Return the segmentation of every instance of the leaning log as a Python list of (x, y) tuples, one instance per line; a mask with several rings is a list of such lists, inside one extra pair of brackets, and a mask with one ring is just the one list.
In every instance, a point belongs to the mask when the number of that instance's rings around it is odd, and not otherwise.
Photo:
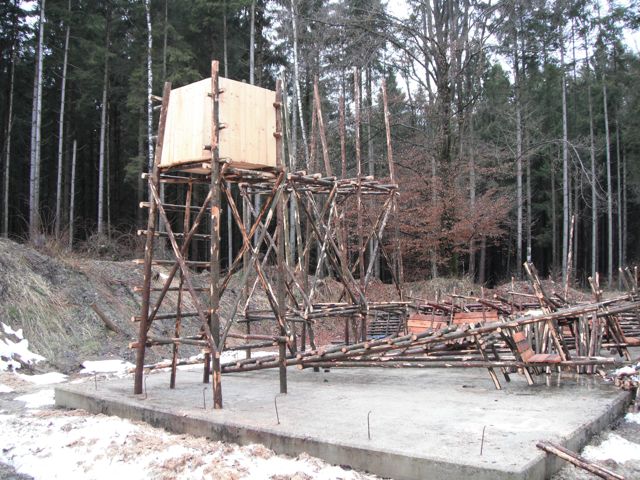
[(624, 480), (624, 477), (612, 471), (590, 461), (572, 451), (561, 446), (550, 442), (538, 442), (537, 447), (547, 452), (555, 455), (562, 459), (599, 477), (608, 480)]

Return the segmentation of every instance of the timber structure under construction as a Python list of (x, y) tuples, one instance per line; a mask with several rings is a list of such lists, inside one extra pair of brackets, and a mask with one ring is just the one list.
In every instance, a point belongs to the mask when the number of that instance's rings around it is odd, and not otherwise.
[[(345, 111), (344, 100), (340, 101), (340, 128), (341, 176), (334, 175), (331, 167), (317, 80), (315, 84), (311, 149), (308, 171), (297, 170), (287, 128), (287, 104), (281, 79), (273, 91), (222, 78), (214, 60), (210, 78), (174, 90), (166, 83), (161, 101), (153, 171), (144, 175), (149, 185), (148, 218), (144, 259), (144, 278), (138, 338), (131, 346), (137, 349), (134, 393), (143, 393), (146, 348), (158, 345), (172, 345), (170, 388), (175, 386), (180, 344), (202, 348), (203, 382), (212, 382), (214, 408), (222, 408), (222, 374), (271, 368), (280, 369), (280, 392), (287, 392), (287, 368), (382, 367), (478, 367), (487, 369), (496, 388), (501, 389), (500, 376), (509, 382), (509, 375), (519, 371), (533, 385), (535, 374), (566, 367), (580, 373), (594, 373), (598, 365), (619, 365), (621, 360), (600, 355), (601, 349), (611, 348), (622, 358), (629, 359), (628, 347), (640, 333), (637, 272), (621, 271), (629, 291), (624, 295), (603, 300), (597, 279), (592, 279), (593, 303), (570, 304), (562, 293), (545, 291), (532, 264), (524, 264), (534, 293), (523, 298), (475, 298), (452, 295), (450, 302), (403, 298), (403, 274), (397, 225), (392, 221), (398, 207), (398, 188), (394, 165), (390, 119), (384, 81), (382, 91), (389, 176), (383, 180), (363, 175), (360, 148), (360, 72), (354, 70), (354, 137), (356, 177), (347, 178)], [(395, 287), (396, 298), (388, 302), (369, 298), (370, 283), (381, 263)], [(314, 328), (319, 322), (344, 321), (344, 337), (338, 345), (316, 346)], [(222, 210), (226, 205), (227, 230), (241, 235), (241, 247), (230, 251), (230, 260), (223, 270), (220, 259)], [(339, 286), (339, 299), (332, 303), (322, 302), (319, 294), (321, 277), (335, 278)], [(222, 315), (219, 302), (234, 278), (241, 278), (229, 311)], [(155, 337), (149, 333), (152, 322), (171, 322), (170, 334)], [(164, 265), (168, 272), (160, 287), (153, 286), (153, 265)], [(255, 309), (251, 300), (259, 289), (267, 299), (268, 308)], [(246, 351), (246, 358), (223, 362), (223, 351)], [(252, 356), (252, 350), (277, 347), (277, 352), (266, 356)], [(170, 258), (156, 258), (159, 245), (170, 247)], [(257, 333), (252, 324), (271, 324), (270, 334)], [(322, 167), (316, 163), (316, 134), (321, 143)], [(186, 322), (197, 324), (196, 333), (185, 327)], [(177, 301), (168, 301), (168, 292), (177, 293)], [(202, 271), (207, 273), (206, 285), (201, 284)]]

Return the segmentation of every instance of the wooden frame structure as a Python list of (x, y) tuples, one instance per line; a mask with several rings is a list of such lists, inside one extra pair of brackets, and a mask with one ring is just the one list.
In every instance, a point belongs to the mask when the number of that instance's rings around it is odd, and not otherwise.
[[(383, 182), (362, 175), (357, 142), (357, 178), (339, 178), (331, 175), (317, 84), (315, 89), (316, 109), (327, 174), (310, 174), (305, 171), (287, 172), (283, 165), (282, 82), (277, 82), (273, 105), (274, 167), (258, 158), (236, 162), (233, 158), (221, 158), (221, 151), (232, 151), (221, 144), (221, 132), (225, 126), (220, 120), (220, 108), (228, 91), (221, 87), (227, 81), (218, 76), (218, 62), (213, 61), (209, 101), (202, 81), (196, 90), (211, 107), (210, 143), (202, 147), (211, 154), (208, 161), (187, 155), (185, 161), (168, 161), (163, 142), (168, 139), (180, 146), (180, 139), (167, 132), (168, 118), (173, 118), (173, 129), (179, 116), (171, 113), (171, 84), (164, 84), (153, 172), (143, 175), (149, 183), (149, 201), (141, 204), (149, 213), (147, 228), (138, 233), (145, 235), (144, 280), (142, 287), (142, 312), (134, 320), (139, 322), (138, 341), (130, 345), (137, 350), (134, 393), (142, 394), (146, 348), (158, 345), (173, 345), (170, 387), (175, 387), (179, 345), (195, 345), (205, 350), (203, 382), (212, 379), (214, 408), (222, 408), (221, 374), (229, 369), (229, 365), (221, 365), (221, 353), (226, 350), (245, 350), (248, 364), (261, 361), (251, 357), (251, 349), (278, 346), (277, 360), (268, 366), (280, 369), (280, 392), (287, 392), (286, 369), (288, 362), (315, 345), (313, 326), (316, 322), (339, 319), (344, 322), (345, 343), (367, 340), (367, 319), (395, 318), (395, 333), (404, 326), (408, 303), (404, 301), (373, 302), (366, 299), (376, 257), (384, 257), (401, 299), (401, 261), (397, 242), (391, 242), (393, 252), (383, 243), (385, 229), (396, 208), (397, 187), (393, 172), (390, 126), (386, 121), (390, 180)], [(223, 273), (220, 260), (220, 222), (223, 200), (228, 207), (234, 229), (241, 235), (242, 246)], [(339, 301), (332, 303), (318, 301), (321, 275), (328, 275), (337, 280), (342, 290)], [(240, 276), (241, 289), (225, 313), (221, 315), (220, 300), (234, 279)], [(356, 198), (357, 232), (347, 234), (346, 221), (350, 214), (346, 204)], [(150, 326), (157, 321), (173, 322), (173, 335), (150, 335)], [(165, 265), (169, 270), (160, 288), (152, 286), (153, 265)], [(268, 322), (278, 330), (267, 335), (252, 333), (252, 323)], [(268, 309), (251, 307), (257, 290), (261, 290), (268, 303)], [(170, 259), (154, 258), (157, 246), (165, 242), (170, 246)], [(197, 332), (185, 333), (184, 324), (193, 320), (200, 326)], [(195, 280), (196, 272), (206, 270), (209, 274), (204, 286)], [(165, 194), (180, 200), (175, 203), (162, 202), (160, 185), (165, 186)], [(209, 246), (207, 252), (193, 245), (196, 241)], [(169, 292), (177, 293), (177, 301), (167, 301)], [(287, 231), (295, 231), (295, 240), (291, 242)], [(190, 102), (194, 102), (193, 89), (188, 89)], [(192, 135), (205, 139), (199, 130)], [(245, 323), (245, 333), (236, 331)], [(190, 145), (188, 152), (199, 150)], [(374, 247), (367, 253), (368, 243)]]
[[(244, 151), (221, 146), (220, 106), (224, 91), (215, 60), (211, 67), (210, 94), (201, 93), (202, 101), (210, 104), (209, 143), (203, 146), (210, 159), (162, 163), (172, 85), (164, 84), (153, 172), (144, 175), (149, 184), (149, 201), (140, 205), (149, 212), (147, 228), (139, 232), (146, 236), (142, 296), (138, 341), (129, 345), (137, 350), (134, 393), (143, 393), (146, 348), (158, 345), (172, 345), (170, 388), (175, 388), (179, 346), (188, 344), (203, 349), (203, 382), (212, 382), (214, 408), (222, 408), (222, 374), (273, 368), (279, 369), (280, 393), (287, 393), (287, 368), (378, 367), (479, 367), (487, 369), (496, 388), (501, 388), (497, 370), (509, 381), (509, 373), (521, 371), (530, 385), (534, 374), (553, 368), (571, 368), (579, 372), (593, 373), (596, 365), (618, 365), (620, 360), (599, 356), (605, 335), (622, 356), (629, 358), (619, 316), (640, 309), (635, 282), (626, 296), (602, 301), (596, 278), (593, 283), (595, 304), (570, 306), (560, 298), (551, 298), (543, 289), (533, 265), (525, 264), (542, 315), (525, 315), (507, 303), (479, 299), (475, 311), (435, 302), (416, 304), (402, 298), (402, 265), (396, 225), (390, 241), (383, 236), (398, 206), (386, 88), (382, 86), (389, 171), (388, 182), (362, 175), (360, 149), (359, 72), (354, 71), (356, 178), (346, 178), (344, 99), (340, 103), (341, 179), (332, 174), (317, 81), (314, 85), (314, 104), (311, 148), (315, 158), (315, 131), (319, 134), (325, 173), (288, 172), (284, 165), (286, 130), (282, 82), (278, 80), (273, 97), (273, 129), (275, 166), (256, 157), (222, 158), (220, 151)], [(397, 293), (397, 300), (383, 302), (370, 300), (368, 293), (377, 257), (385, 261)], [(229, 221), (243, 241), (224, 271), (220, 259), (220, 227), (223, 202), (228, 208)], [(316, 322), (344, 321), (344, 338), (340, 345), (317, 347), (313, 334)], [(406, 329), (409, 309), (448, 319), (436, 328)], [(324, 275), (336, 280), (340, 291), (336, 302), (323, 302), (319, 290)], [(160, 286), (153, 286), (153, 265), (166, 266), (168, 270)], [(149, 334), (152, 323), (170, 321), (172, 333)], [(245, 358), (222, 362), (223, 351), (245, 351)], [(253, 357), (251, 350), (277, 346), (277, 354)], [(157, 247), (169, 245), (169, 258), (156, 258)], [(174, 203), (161, 199), (161, 185), (165, 185), (165, 194), (176, 199)], [(268, 333), (256, 331), (254, 324), (270, 324)], [(256, 305), (257, 292), (261, 291), (267, 305)], [(232, 301), (221, 305), (224, 292)]]

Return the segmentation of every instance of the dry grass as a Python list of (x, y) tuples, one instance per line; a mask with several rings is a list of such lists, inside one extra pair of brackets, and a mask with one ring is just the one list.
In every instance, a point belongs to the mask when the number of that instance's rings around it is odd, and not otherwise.
[[(4, 240), (0, 240), (0, 269), (4, 273), (0, 278), (0, 312), (4, 322), (10, 324), (13, 329), (23, 328), (25, 337), (29, 340), (32, 350), (46, 357), (55, 367), (65, 371), (74, 370), (84, 360), (112, 353), (127, 355), (126, 348), (129, 338), (118, 338), (114, 333), (109, 333), (90, 307), (95, 302), (126, 332), (135, 332), (127, 319), (139, 309), (139, 303), (134, 296), (126, 294), (139, 277), (134, 266), (109, 262), (92, 262), (58, 251), (56, 257), (46, 255), (27, 246)], [(125, 277), (122, 282), (118, 284), (117, 277)]]

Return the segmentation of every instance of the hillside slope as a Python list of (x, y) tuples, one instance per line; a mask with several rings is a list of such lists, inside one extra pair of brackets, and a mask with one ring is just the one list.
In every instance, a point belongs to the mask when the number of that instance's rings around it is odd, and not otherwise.
[[(0, 245), (0, 320), (14, 329), (22, 328), (32, 350), (46, 357), (51, 366), (66, 372), (74, 370), (86, 359), (115, 355), (131, 359), (132, 354), (127, 347), (128, 341), (135, 337), (136, 326), (128, 319), (139, 311), (140, 298), (133, 290), (134, 286), (142, 283), (142, 269), (128, 262), (115, 262), (78, 259), (71, 257), (67, 259), (52, 258), (22, 244), (2, 239)], [(93, 305), (118, 327), (119, 333), (109, 330), (94, 309)]]

